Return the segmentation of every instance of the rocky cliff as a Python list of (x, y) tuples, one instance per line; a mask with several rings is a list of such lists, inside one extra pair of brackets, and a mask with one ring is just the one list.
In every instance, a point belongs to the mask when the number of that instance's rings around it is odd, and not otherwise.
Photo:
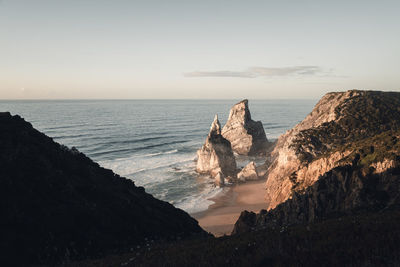
[(321, 99), (310, 114), (300, 123), (280, 137), (271, 155), (272, 161), (268, 171), (267, 189), (266, 196), (268, 204), (268, 209), (272, 209), (292, 196), (294, 192), (301, 192), (318, 180), (319, 176), (336, 167), (343, 165), (343, 159), (357, 149), (354, 144), (368, 138), (378, 135), (387, 131), (399, 129), (400, 125), (400, 94), (388, 92), (360, 91), (353, 90), (348, 92), (329, 93)]
[(264, 210), (259, 214), (244, 212), (236, 224), (234, 233), (242, 232), (252, 228), (277, 227), (293, 224), (309, 223), (328, 218), (365, 211), (379, 211), (398, 207), (400, 203), (400, 164), (400, 93), (365, 91), (352, 90), (344, 93), (331, 93), (324, 96), (305, 120), (280, 137), (272, 154), (273, 160), (268, 172), (267, 189), (268, 211)]
[(216, 115), (212, 124), (204, 145), (197, 152), (197, 160), (196, 171), (200, 173), (210, 174), (213, 178), (217, 178), (217, 184), (223, 183), (223, 179), (230, 176), (232, 178), (236, 176), (237, 169), (235, 158), (233, 154), (230, 142), (221, 135), (221, 127), (217, 115)]
[(168, 203), (155, 199), (141, 187), (136, 187), (132, 181), (118, 176), (111, 171), (103, 168), (75, 149), (70, 149), (55, 142), (50, 138), (36, 130), (31, 125), (18, 116), (12, 116), (8, 113), (0, 113), (0, 259), (0, 266), (24, 266), (34, 264), (53, 264), (90, 257), (97, 257), (106, 253), (120, 252), (139, 245), (146, 240), (153, 240), (183, 238), (204, 233), (195, 220), (182, 210), (177, 209)]
[(223, 137), (230, 141), (232, 146), (233, 151), (239, 154), (244, 155), (250, 155), (265, 154), (267, 149), (269, 145), (262, 123), (259, 121), (252, 121), (250, 111), (248, 107), (248, 100), (243, 100), (232, 107), (227, 121), (225, 125), (222, 130)]

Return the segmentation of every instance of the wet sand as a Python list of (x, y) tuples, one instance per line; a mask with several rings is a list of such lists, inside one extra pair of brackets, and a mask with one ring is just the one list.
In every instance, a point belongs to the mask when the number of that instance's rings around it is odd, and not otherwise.
[(217, 236), (229, 235), (233, 229), (233, 226), (243, 210), (258, 212), (262, 209), (265, 209), (267, 205), (264, 198), (265, 194), (265, 179), (253, 182), (246, 182), (246, 183), (233, 186), (227, 192), (210, 199), (216, 203), (212, 205), (205, 211), (193, 214), (191, 215), (198, 220), (201, 227), (207, 231)]

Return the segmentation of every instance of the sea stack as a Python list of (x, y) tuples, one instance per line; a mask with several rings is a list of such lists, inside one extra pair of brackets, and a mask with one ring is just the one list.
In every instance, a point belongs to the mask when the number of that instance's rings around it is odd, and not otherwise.
[(230, 142), (222, 136), (221, 131), (221, 127), (217, 115), (216, 115), (212, 124), (208, 135), (204, 145), (197, 152), (198, 159), (197, 162), (196, 171), (199, 173), (205, 173), (209, 174), (215, 178), (218, 174), (218, 184), (221, 184), (221, 174), (225, 178), (229, 176), (234, 178), (236, 174), (236, 163), (231, 146)]
[(265, 154), (267, 148), (269, 143), (266, 136), (263, 126), (261, 121), (252, 121), (250, 111), (248, 107), (248, 100), (246, 99), (236, 104), (231, 108), (228, 120), (222, 130), (223, 137), (230, 141), (232, 146), (233, 151), (241, 155), (250, 155)]

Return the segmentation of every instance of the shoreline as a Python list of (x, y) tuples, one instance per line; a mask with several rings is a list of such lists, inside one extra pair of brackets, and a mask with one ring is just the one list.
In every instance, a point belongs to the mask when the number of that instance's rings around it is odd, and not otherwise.
[(215, 203), (209, 206), (207, 210), (191, 214), (199, 223), (202, 228), (217, 237), (225, 235), (230, 235), (233, 229), (235, 223), (239, 217), (242, 211), (246, 210), (256, 212), (258, 212), (262, 209), (266, 209), (267, 205), (264, 197), (265, 195), (265, 185), (266, 179), (263, 179), (255, 181), (249, 181), (245, 183), (232, 186), (226, 193), (219, 193), (216, 197), (209, 199), (215, 202)]

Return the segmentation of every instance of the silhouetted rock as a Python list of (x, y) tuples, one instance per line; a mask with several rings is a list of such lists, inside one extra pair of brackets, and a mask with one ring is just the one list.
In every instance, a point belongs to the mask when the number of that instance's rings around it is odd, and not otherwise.
[(204, 145), (197, 152), (197, 162), (196, 171), (200, 173), (210, 174), (213, 178), (219, 173), (221, 173), (223, 177), (231, 176), (232, 177), (236, 177), (236, 162), (232, 150), (230, 142), (224, 138), (221, 134), (221, 129), (220, 124), (218, 120), (218, 116), (216, 115), (212, 124), (208, 135)]
[(163, 239), (186, 238), (195, 234), (205, 234), (196, 221), (183, 211), (174, 207), (168, 203), (158, 200), (146, 193), (142, 187), (136, 187), (132, 181), (121, 177), (108, 170), (103, 168), (75, 149), (70, 149), (55, 142), (50, 138), (36, 130), (31, 125), (18, 116), (12, 116), (8, 113), (0, 113), (0, 262), (1, 266), (40, 264), (53, 264), (90, 257), (98, 257), (106, 253), (126, 251), (148, 239), (158, 240)]
[(233, 151), (239, 154), (244, 155), (248, 155), (265, 154), (268, 147), (270, 145), (267, 139), (262, 123), (259, 121), (253, 121), (248, 107), (248, 100), (244, 100), (234, 105), (231, 109), (228, 120), (222, 130), (223, 137), (230, 141), (232, 146)]

